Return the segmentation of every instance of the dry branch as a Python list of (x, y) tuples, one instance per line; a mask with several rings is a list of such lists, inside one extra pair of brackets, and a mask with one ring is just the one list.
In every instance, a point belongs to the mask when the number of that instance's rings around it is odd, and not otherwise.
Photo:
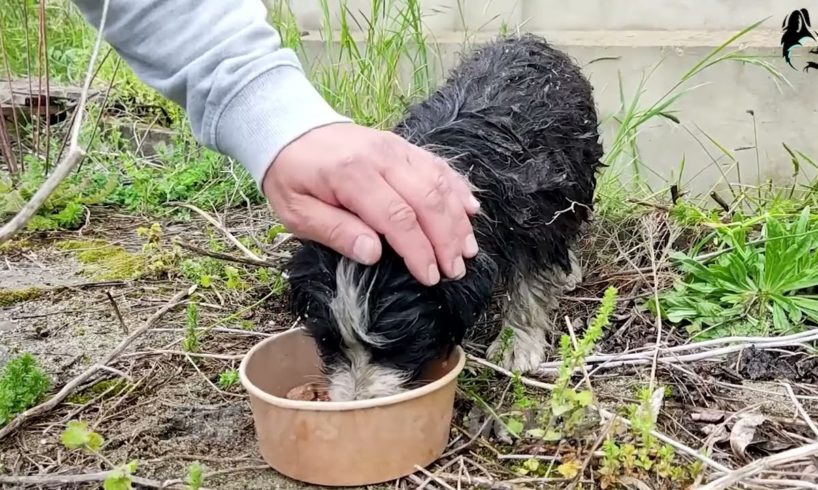
[(0, 229), (0, 244), (4, 243), (23, 229), (56, 189), (74, 169), (86, 152), (79, 145), (79, 136), (83, 119), (82, 115), (85, 109), (94, 68), (101, 43), (109, 6), (109, 0), (105, 0), (99, 28), (96, 41), (93, 49), (81, 94), (71, 132), (71, 140), (68, 151), (63, 159), (55, 168), (53, 172), (32, 197), (14, 217)]
[[(751, 348), (758, 350), (765, 350), (777, 348), (799, 346), (818, 339), (818, 328), (787, 336), (762, 338), (758, 337), (737, 337), (718, 339), (711, 341), (659, 349), (660, 355), (657, 360), (662, 363), (673, 364), (686, 363), (716, 358)], [(600, 369), (634, 365), (645, 365), (653, 362), (654, 351), (647, 352), (612, 354), (601, 354), (589, 356), (585, 359), (587, 365), (594, 365), (595, 369)], [(558, 362), (547, 362), (540, 365), (535, 372), (539, 375), (555, 373), (561, 363)], [(724, 344), (738, 341), (735, 345), (708, 350), (705, 348), (713, 345)], [(698, 349), (705, 349), (701, 352), (682, 355), (675, 355), (681, 352)]]
[[(34, 486), (39, 487), (61, 487), (83, 483), (102, 482), (114, 472), (112, 471), (101, 472), (82, 474), (60, 474), (44, 475), (22, 476), (6, 476), (0, 475), (0, 485), (13, 485), (17, 488)], [(134, 476), (131, 477), (132, 482), (138, 485), (150, 488), (165, 489), (177, 488), (184, 487), (180, 484), (169, 484), (166, 482)]]
[(136, 330), (126, 338), (113, 350), (102, 359), (89, 367), (79, 375), (66, 384), (56, 395), (45, 402), (23, 412), (0, 430), (0, 441), (4, 438), (15, 431), (30, 419), (43, 415), (56, 407), (64, 400), (78, 387), (98, 371), (103, 369), (117, 357), (132, 343), (140, 336), (152, 328), (155, 323), (165, 314), (194, 292), (196, 288), (195, 284), (189, 289), (179, 292), (167, 303), (150, 317), (143, 326)]
[[(0, 475), (0, 485), (4, 484), (20, 486), (61, 486), (80, 483), (101, 482), (111, 475), (113, 471), (100, 472), (84, 474), (54, 474), (23, 476), (6, 476)], [(183, 479), (175, 479), (162, 481), (135, 476), (131, 476), (132, 482), (138, 485), (151, 488), (165, 489), (180, 488), (188, 488)], [(235, 473), (254, 471), (262, 471), (270, 469), (267, 464), (259, 465), (243, 466), (210, 472), (203, 475), (204, 480)], [(200, 487), (201, 490), (209, 490), (204, 487)]]
[(699, 488), (701, 490), (723, 490), (731, 487), (736, 483), (743, 481), (759, 473), (785, 463), (807, 459), (818, 455), (818, 443), (808, 445), (786, 451), (766, 457), (748, 464), (736, 470), (729, 472), (723, 476)]

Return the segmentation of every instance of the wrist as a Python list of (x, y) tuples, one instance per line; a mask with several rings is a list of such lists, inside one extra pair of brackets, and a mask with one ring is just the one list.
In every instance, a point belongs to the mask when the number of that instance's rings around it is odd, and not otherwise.
[(324, 100), (298, 68), (285, 65), (269, 71), (250, 82), (229, 102), (219, 118), (215, 128), (215, 140), (218, 151), (234, 158), (244, 166), (258, 185), (263, 188), (268, 170), (283, 149), (291, 143), (313, 129), (329, 124), (350, 121), (347, 117), (339, 114)]

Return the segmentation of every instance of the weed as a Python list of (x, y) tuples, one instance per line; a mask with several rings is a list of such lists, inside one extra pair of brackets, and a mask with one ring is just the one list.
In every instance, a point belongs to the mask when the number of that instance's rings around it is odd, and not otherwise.
[(241, 277), (240, 273), (238, 269), (232, 266), (225, 266), (224, 270), (226, 278), (225, 286), (226, 286), (228, 290), (234, 290), (239, 291), (243, 290), (247, 288), (247, 284)]
[(0, 254), (10, 254), (16, 252), (20, 252), (25, 251), (32, 247), (32, 243), (26, 238), (23, 237), (11, 239), (1, 244), (0, 245)]
[(495, 353), (491, 361), (496, 363), (500, 361), (511, 346), (512, 340), (513, 342), (514, 332), (512, 328), (505, 325), (501, 330), (499, 334), (499, 344), (500, 346)]
[[(324, 98), (339, 112), (347, 115), (360, 124), (383, 128), (390, 127), (401, 117), (408, 104), (428, 94), (433, 86), (433, 78), (429, 58), (429, 46), (422, 25), (422, 11), (419, 0), (396, 1), (392, 0), (371, 0), (368, 12), (358, 16), (352, 12), (345, 1), (341, 2), (339, 16), (340, 28), (336, 37), (330, 24), (332, 16), (329, 0), (319, 0), (322, 12), (322, 34), (327, 56), (332, 60), (310, 60), (299, 34), (296, 20), (286, 1), (276, 0), (272, 9), (273, 24), (281, 30), (285, 45), (297, 51), (308, 66), (308, 74)], [(353, 26), (359, 27), (362, 39), (353, 33)], [(409, 79), (402, 84), (403, 74), (409, 72)]]
[(185, 479), (185, 483), (190, 490), (199, 490), (203, 484), (204, 480), (203, 475), (203, 466), (198, 461), (194, 461), (189, 467)]
[[(117, 183), (115, 179), (98, 172), (92, 173), (88, 172), (82, 175), (75, 173), (68, 177), (49, 198), (30, 221), (27, 227), (27, 231), (47, 231), (61, 229), (75, 229), (85, 222), (87, 207), (103, 203), (114, 191)], [(15, 186), (9, 178), (0, 176), (0, 218), (17, 213), (32, 196), (45, 180), (44, 162), (30, 155), (26, 155), (26, 171)]]
[(148, 228), (140, 228), (135, 231), (137, 235), (145, 239), (141, 252), (130, 252), (120, 245), (115, 245), (102, 240), (69, 240), (57, 243), (57, 248), (73, 252), (77, 258), (84, 266), (81, 272), (97, 280), (109, 280), (163, 277), (170, 275), (180, 260), (180, 249), (175, 245), (168, 248), (161, 245), (161, 229), (157, 223)]
[(198, 307), (196, 303), (190, 302), (187, 306), (186, 312), (185, 335), (181, 345), (184, 352), (197, 352), (200, 344), (198, 329)]
[(239, 382), (239, 375), (237, 370), (233, 368), (224, 371), (220, 373), (218, 380), (218, 384), (221, 388), (226, 390), (238, 384)]
[(603, 454), (598, 470), (601, 488), (614, 487), (622, 474), (639, 478), (651, 476), (677, 484), (688, 483), (696, 478), (701, 470), (701, 465), (697, 463), (687, 465), (679, 460), (672, 446), (660, 443), (651, 433), (655, 428), (657, 413), (654, 413), (654, 399), (656, 395), (667, 395), (668, 389), (661, 388), (652, 392), (648, 389), (641, 389), (638, 394), (639, 403), (629, 405), (624, 408), (631, 427), (619, 443), (612, 435), (605, 439), (601, 449)]
[[(801, 329), (805, 321), (818, 322), (818, 297), (810, 292), (818, 283), (818, 227), (808, 206), (795, 218), (782, 220), (770, 214), (737, 222), (729, 225), (714, 225), (718, 243), (723, 244), (722, 253), (708, 264), (703, 264), (697, 258), (684, 253), (675, 254), (681, 269), (687, 276), (659, 298), (661, 314), (671, 322), (687, 324), (688, 331), (696, 336), (709, 338), (737, 334), (771, 334), (770, 325), (775, 333), (785, 333)], [(758, 222), (762, 224), (760, 239), (751, 241), (747, 235)]]
[(542, 461), (535, 458), (529, 458), (513, 468), (514, 472), (521, 476), (526, 476), (540, 478), (548, 478), (552, 464), (544, 464)]
[[(628, 191), (649, 191), (642, 174), (652, 170), (643, 164), (638, 145), (638, 139), (644, 127), (649, 123), (662, 119), (673, 124), (680, 124), (680, 120), (674, 107), (679, 100), (703, 85), (689, 86), (690, 82), (697, 78), (710, 67), (727, 62), (733, 62), (757, 67), (767, 72), (776, 84), (780, 82), (789, 83), (785, 76), (767, 60), (761, 57), (745, 54), (741, 49), (727, 50), (732, 44), (760, 26), (763, 21), (759, 21), (739, 31), (694, 64), (671, 87), (655, 100), (646, 104), (643, 101), (649, 79), (658, 68), (661, 62), (656, 64), (642, 79), (629, 101), (626, 97), (621, 79), (619, 84), (620, 96), (620, 107), (618, 112), (605, 118), (602, 122), (613, 122), (617, 128), (603, 162), (609, 166), (600, 178), (596, 191), (599, 201), (598, 212), (604, 216), (612, 209), (621, 208), (622, 200), (616, 199)], [(626, 188), (620, 179), (626, 169), (630, 169), (635, 189)]]
[(571, 387), (571, 379), (576, 370), (584, 364), (584, 360), (593, 350), (608, 325), (616, 305), (617, 289), (610, 285), (605, 292), (599, 310), (582, 336), (578, 341), (576, 347), (572, 345), (571, 337), (567, 334), (563, 335), (560, 341), (561, 362), (554, 388), (551, 395), (549, 409), (545, 416), (546, 421), (545, 425), (546, 429), (535, 434), (551, 442), (572, 434), (586, 416), (586, 412), (593, 400), (592, 393), (588, 390), (577, 391)]
[(0, 375), (0, 427), (4, 426), (20, 413), (35, 405), (51, 389), (51, 382), (32, 355), (27, 352), (8, 361)]
[(80, 421), (72, 420), (67, 423), (66, 428), (61, 434), (60, 441), (68, 450), (79, 450), (97, 457), (112, 468), (103, 483), (104, 490), (130, 490), (132, 486), (132, 476), (137, 470), (138, 462), (134, 460), (122, 465), (115, 465), (101, 453), (101, 449), (104, 444), (104, 438), (96, 432), (89, 429), (87, 423)]

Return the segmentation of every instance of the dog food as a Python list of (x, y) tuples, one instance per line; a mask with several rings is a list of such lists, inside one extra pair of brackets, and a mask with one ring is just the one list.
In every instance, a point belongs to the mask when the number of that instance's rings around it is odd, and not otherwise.
[(328, 393), (327, 387), (322, 384), (313, 382), (309, 382), (295, 387), (288, 392), (286, 396), (289, 400), (310, 401), (330, 401)]

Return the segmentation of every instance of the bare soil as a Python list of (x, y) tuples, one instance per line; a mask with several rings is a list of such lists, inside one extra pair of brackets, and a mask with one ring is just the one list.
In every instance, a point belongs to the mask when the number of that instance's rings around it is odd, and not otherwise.
[[(187, 355), (181, 347), (186, 325), (185, 307), (174, 308), (116, 359), (56, 407), (0, 441), (0, 475), (86, 474), (108, 469), (98, 458), (66, 450), (58, 439), (68, 420), (84, 420), (106, 439), (102, 452), (112, 462), (140, 461), (137, 476), (159, 481), (183, 478), (191, 461), (202, 461), (207, 473), (225, 471), (205, 479), (205, 487), (224, 489), (271, 488), (311, 488), (278, 475), (260, 460), (247, 396), (240, 386), (219, 387), (219, 374), (238, 365), (241, 358), (260, 339), (298, 324), (287, 308), (287, 291), (269, 296), (269, 290), (253, 286), (239, 294), (219, 288), (198, 290), (199, 328), (214, 327), (201, 337), (199, 349)], [(0, 291), (37, 288), (41, 295), (0, 308), (0, 365), (21, 351), (33, 353), (53, 381), (53, 393), (106, 354), (189, 283), (177, 276), (145, 280), (98, 281), (89, 277), (73, 255), (54, 246), (64, 239), (78, 239), (80, 232), (27, 236), (28, 246), (0, 253)], [(711, 457), (732, 467), (803, 444), (815, 437), (782, 382), (788, 382), (808, 416), (818, 415), (818, 361), (803, 349), (757, 350), (751, 348), (723, 359), (657, 367), (653, 383), (671, 387), (662, 404), (657, 430), (696, 450), (709, 446)], [(443, 459), (428, 469), (438, 481), (420, 473), (396, 483), (401, 488), (446, 488), (440, 480), (455, 488), (565, 488), (569, 480), (519, 475), (519, 465), (529, 458), (558, 461), (572, 459), (592, 461), (584, 478), (596, 478), (600, 438), (608, 426), (597, 416), (588, 416), (585, 437), (558, 443), (511, 439), (500, 418), (513, 409), (513, 387), (510, 378), (470, 363), (461, 380), (449, 449)], [(633, 243), (653, 243), (659, 253), (670, 238), (665, 229), (637, 222), (631, 231), (596, 225), (580, 250), (586, 274), (582, 285), (562, 299), (557, 322), (568, 316), (580, 332), (596, 309), (605, 286), (617, 283), (621, 299), (598, 352), (621, 353), (655, 348), (659, 324), (643, 308), (643, 299), (674, 279), (660, 259), (655, 279), (645, 248), (635, 250)], [(598, 404), (614, 413), (637, 401), (637, 392), (651, 383), (651, 366), (629, 366), (592, 372), (591, 381)], [(136, 251), (141, 246), (133, 231), (152, 221), (95, 209), (81, 239), (106, 239)], [(265, 208), (254, 208), (220, 217), (236, 237), (258, 236), (273, 223)], [(203, 221), (162, 221), (166, 243), (176, 238), (206, 248), (212, 237)], [(501, 326), (496, 308), (487, 314), (466, 346), (470, 353), (479, 357)], [(737, 421), (747, 412), (764, 414), (764, 421), (755, 431), (740, 458), (730, 440)], [(663, 346), (685, 345), (685, 335), (663, 325)], [(262, 244), (265, 251), (286, 252), (297, 244), (292, 240), (279, 245)], [(531, 388), (526, 395), (547, 407), (548, 392)], [(683, 488), (670, 481), (643, 481), (653, 488)], [(98, 483), (58, 486), (67, 489), (100, 488)], [(108, 294), (116, 301), (125, 327), (116, 315)], [(598, 488), (598, 481), (589, 479), (586, 488)], [(227, 244), (223, 253), (241, 255)], [(251, 275), (256, 268), (245, 267), (242, 274)], [(584, 377), (578, 373), (574, 381), (581, 386)], [(544, 374), (540, 381), (554, 381)], [(23, 488), (12, 484), (0, 488)]]

